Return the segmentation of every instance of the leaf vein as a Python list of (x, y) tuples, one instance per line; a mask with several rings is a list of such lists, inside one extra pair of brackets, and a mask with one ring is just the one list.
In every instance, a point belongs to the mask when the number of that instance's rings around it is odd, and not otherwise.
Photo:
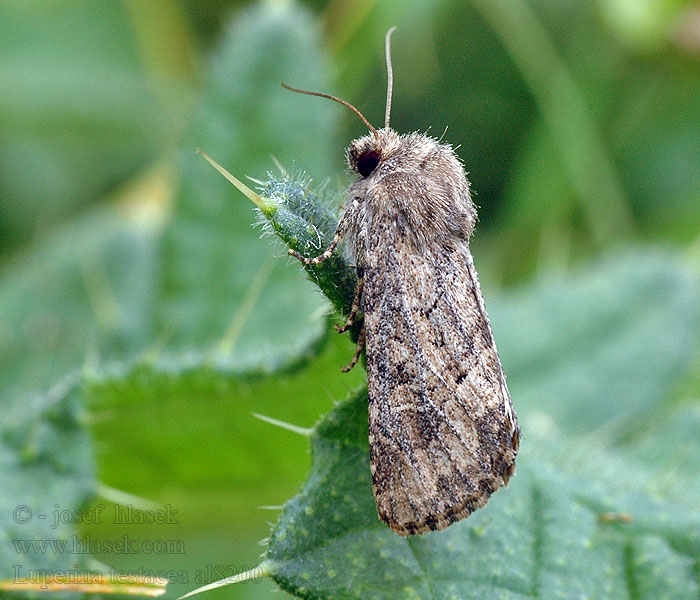
[(429, 597), (434, 600), (435, 596), (434, 592), (431, 585), (426, 572), (422, 564), (414, 547), (414, 538), (410, 537), (406, 539), (406, 544), (414, 558), (417, 567), (420, 573), (421, 578), (424, 582), (428, 592), (429, 592)]
[(533, 567), (532, 590), (531, 595), (535, 598), (540, 598), (541, 582), (541, 575), (543, 560), (544, 526), (544, 521), (542, 507), (542, 496), (537, 481), (532, 486), (531, 494), (533, 529)]
[(625, 585), (629, 600), (639, 600), (640, 596), (638, 583), (635, 576), (634, 569), (635, 555), (633, 546), (631, 541), (627, 541), (624, 545), (623, 550), (623, 564)]

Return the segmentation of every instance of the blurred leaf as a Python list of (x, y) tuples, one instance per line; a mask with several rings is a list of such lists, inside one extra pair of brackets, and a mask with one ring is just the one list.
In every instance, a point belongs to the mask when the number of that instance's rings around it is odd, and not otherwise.
[[(187, 95), (187, 77), (166, 79), (147, 71), (134, 43), (129, 16), (118, 1), (99, 6), (88, 0), (49, 4), (35, 0), (0, 3), (0, 157), (0, 196), (3, 206), (0, 216), (0, 248), (24, 242), (38, 227), (47, 228), (93, 201), (148, 162), (164, 147), (171, 131), (180, 129), (174, 118)], [(162, 27), (159, 35), (170, 44), (182, 43), (181, 38), (171, 39), (173, 28)]]
[[(181, 161), (182, 187), (175, 217), (164, 238), (164, 262), (159, 293), (158, 329), (169, 332), (168, 346), (183, 353), (216, 342), (209, 360), (227, 369), (272, 369), (303, 352), (322, 335), (326, 327), (323, 300), (304, 277), (298, 264), (279, 259), (287, 253), (279, 246), (272, 248), (258, 239), (261, 232), (250, 227), (255, 220), (254, 207), (237, 192), (194, 151), (198, 146), (238, 176), (265, 177), (271, 154), (291, 169), (294, 157), (303, 149), (310, 175), (331, 172), (335, 108), (330, 102), (310, 107), (308, 99), (284, 90), (278, 83), (284, 79), (312, 89), (325, 88), (318, 33), (309, 14), (287, 3), (265, 3), (242, 14), (227, 34), (212, 63), (204, 102), (182, 146)], [(282, 137), (292, 123), (295, 136)]]
[[(276, 368), (296, 359), (326, 331), (325, 304), (297, 266), (275, 258), (284, 252), (270, 248), (251, 225), (255, 220), (254, 208), (227, 185), (194, 151), (197, 144), (214, 149), (245, 172), (262, 175), (271, 150), (284, 159), (298, 149), (300, 141), (311, 152), (319, 169), (326, 159), (331, 113), (322, 109), (311, 112), (277, 84), (279, 78), (262, 67), (303, 72), (305, 79), (320, 77), (320, 53), (308, 15), (291, 7), (268, 5), (245, 14), (224, 41), (196, 124), (183, 145), (183, 185), (173, 218), (162, 227), (164, 207), (148, 195), (162, 196), (165, 176), (157, 174), (154, 186), (135, 189), (129, 210), (95, 210), (56, 232), (7, 266), (0, 280), (0, 299), (4, 317), (0, 322), (0, 359), (5, 397), (46, 387), (86, 361), (96, 370), (106, 362), (132, 361), (148, 350), (167, 370), (205, 364), (238, 371)], [(281, 140), (276, 130), (270, 128), (270, 115), (304, 126), (302, 138)], [(259, 100), (257, 113), (248, 108), (248, 115), (241, 125), (240, 104), (252, 94)], [(229, 86), (233, 80), (238, 88), (233, 98), (218, 86)], [(247, 135), (256, 142), (246, 146), (244, 139)]]
[[(603, 263), (596, 270), (565, 281), (552, 280), (510, 300), (511, 316), (502, 307), (492, 312), (496, 338), (500, 341), (515, 403), (523, 424), (523, 449), (510, 488), (496, 493), (485, 509), (443, 531), (407, 538), (396, 537), (377, 517), (371, 485), (367, 439), (367, 392), (356, 393), (338, 407), (317, 426), (312, 442), (313, 469), (303, 490), (288, 503), (272, 535), (265, 565), (282, 588), (304, 598), (400, 598), (433, 596), (463, 598), (575, 597), (620, 598), (633, 589), (637, 598), (657, 598), (672, 591), (677, 598), (696, 598), (698, 591), (696, 565), (700, 557), (700, 518), (694, 505), (700, 489), (697, 471), (688, 473), (681, 486), (658, 486), (658, 470), (644, 461), (644, 453), (615, 450), (603, 437), (586, 438), (586, 430), (618, 413), (640, 420), (640, 406), (648, 411), (661, 409), (670, 388), (683, 375), (696, 351), (687, 332), (697, 331), (700, 301), (692, 291), (697, 282), (669, 255), (647, 249), (644, 262), (629, 254)], [(699, 449), (690, 424), (680, 457), (666, 436), (663, 441), (666, 469), (671, 462), (683, 467), (682, 457)], [(651, 365), (637, 363), (653, 336), (663, 344)], [(650, 428), (649, 435), (658, 438), (668, 431), (669, 423)], [(613, 384), (627, 381), (637, 398)], [(508, 355), (519, 360), (510, 370)], [(607, 395), (600, 395), (607, 385), (612, 388)]]
[(0, 277), (0, 369), (3, 375), (0, 391), (0, 404), (19, 404), (28, 392), (46, 389), (86, 362), (94, 364), (97, 359), (124, 360), (145, 347), (153, 337), (152, 310), (154, 278), (158, 267), (157, 240), (160, 230), (156, 223), (147, 223), (115, 209), (88, 214), (55, 232), (49, 239), (33, 247), (6, 268)]
[(697, 277), (673, 254), (650, 247), (638, 247), (604, 259), (596, 268), (583, 270), (570, 279), (544, 278), (525, 291), (488, 305), (512, 394), (524, 416), (523, 430), (527, 428), (527, 419), (545, 415), (565, 431), (577, 435), (603, 426), (614, 439), (623, 436), (632, 425), (652, 418), (658, 403), (667, 398), (676, 382), (688, 371), (697, 355), (697, 332), (700, 328), (700, 302)]
[(688, 497), (691, 501), (699, 496), (700, 490), (696, 488), (700, 483), (697, 465), (697, 457), (700, 453), (700, 404), (695, 396), (692, 403), (684, 404), (654, 415), (653, 420), (649, 420), (644, 430), (637, 432), (618, 445), (628, 455), (643, 463), (656, 469), (656, 475), (653, 486), (666, 494), (672, 487), (678, 491), (678, 495)]
[[(86, 557), (72, 549), (71, 541), (76, 533), (77, 516), (92, 496), (96, 488), (91, 440), (83, 426), (83, 413), (78, 399), (71, 392), (74, 382), (65, 380), (43, 396), (34, 395), (13, 407), (3, 407), (3, 417), (0, 423), (0, 530), (0, 580), (13, 580), (36, 577), (36, 572), (74, 569), (76, 564), (84, 566)], [(52, 540), (66, 540), (66, 551), (60, 551), (49, 546)], [(47, 543), (46, 548), (32, 546)]]

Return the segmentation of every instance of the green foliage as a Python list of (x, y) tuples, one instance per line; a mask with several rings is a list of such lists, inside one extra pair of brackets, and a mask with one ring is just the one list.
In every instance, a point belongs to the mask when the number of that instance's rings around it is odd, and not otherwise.
[[(274, 258), (280, 253), (259, 242), (259, 233), (251, 226), (256, 218), (247, 204), (232, 195), (193, 151), (199, 143), (215, 153), (224, 144), (223, 157), (254, 174), (271, 150), (289, 162), (299, 140), (280, 141), (273, 128), (266, 134), (257, 128), (239, 132), (238, 149), (230, 139), (240, 121), (236, 111), (242, 95), (253, 88), (272, 116), (302, 125), (308, 135), (300, 141), (315, 154), (317, 169), (328, 154), (328, 137), (320, 134), (333, 124), (330, 110), (317, 110), (311, 122), (307, 111), (278, 91), (277, 79), (298, 69), (297, 64), (312, 65), (312, 72), (320, 72), (313, 34), (303, 12), (281, 13), (268, 8), (240, 23), (237, 31), (226, 38), (212, 68), (212, 81), (191, 131), (182, 143), (182, 186), (175, 209), (163, 215), (161, 207), (144, 204), (129, 212), (111, 209), (95, 211), (58, 230), (4, 270), (0, 288), (5, 323), (0, 338), (0, 367), (6, 375), (2, 385), (8, 392), (44, 389), (84, 361), (86, 350), (93, 354), (97, 369), (105, 362), (155, 361), (168, 370), (204, 363), (223, 369), (246, 371), (278, 368), (294, 361), (321, 337), (327, 326), (320, 298), (294, 267)], [(266, 43), (272, 29), (280, 44), (276, 50)], [(239, 85), (237, 97), (229, 82)], [(250, 57), (240, 62), (241, 53)]]
[(547, 278), (511, 297), (491, 303), (489, 309), (496, 322), (494, 326), (502, 358), (508, 366), (509, 385), (522, 410), (545, 416), (569, 434), (580, 434), (604, 428), (612, 440), (621, 438), (656, 410), (657, 406), (695, 363), (700, 323), (697, 280), (677, 256), (653, 247), (636, 247), (607, 258), (598, 267), (575, 278)]
[[(681, 26), (692, 22), (689, 2), (669, 0), (655, 21), (648, 1), (630, 14), (629, 3), (612, 0), (591, 3), (412, 1), (333, 3), (314, 14), (292, 2), (268, 0), (245, 9), (227, 0), (212, 3), (118, 2), (97, 10), (89, 1), (55, 4), (14, 0), (0, 5), (0, 491), (0, 581), (13, 578), (15, 563), (25, 570), (114, 566), (123, 570), (184, 570), (188, 579), (173, 577), (171, 598), (220, 576), (194, 577), (201, 565), (225, 565), (237, 573), (261, 560), (255, 542), (268, 534), (270, 514), (256, 507), (286, 503), (266, 550), (267, 571), (282, 588), (310, 598), (494, 597), (698, 598), (700, 555), (697, 373), (699, 314), (696, 237), (700, 226), (698, 158), (700, 74)], [(329, 333), (329, 315), (346, 313), (355, 285), (354, 271), (342, 254), (306, 271), (286, 254), (288, 246), (312, 257), (329, 245), (339, 212), (343, 145), (363, 129), (357, 118), (334, 103), (289, 93), (279, 83), (335, 93), (355, 103), (375, 124), (383, 118), (383, 35), (392, 24), (400, 26), (394, 38), (395, 97), (391, 124), (400, 131), (442, 129), (465, 161), (482, 207), (474, 248), (489, 311), (524, 434), (517, 475), (485, 508), (445, 531), (406, 540), (392, 534), (377, 518), (370, 486), (363, 373), (339, 374), (353, 352), (347, 337)], [(17, 523), (11, 511), (24, 504), (36, 515), (102, 503), (100, 482), (177, 508), (179, 525), (138, 530), (144, 539), (183, 539), (186, 554), (18, 554), (14, 539), (70, 539), (75, 533), (110, 542), (125, 532), (107, 519), (95, 525)], [(240, 177), (256, 177), (269, 209), (261, 216), (194, 152), (199, 147)], [(313, 430), (309, 479), (294, 497), (309, 470), (308, 439), (254, 420), (252, 411), (308, 427), (328, 412)], [(274, 585), (232, 586), (211, 596), (259, 598)], [(528, 280), (516, 290), (497, 290), (495, 282)], [(227, 22), (216, 47), (205, 34)], [(261, 222), (283, 242), (261, 239)], [(275, 175), (272, 156), (292, 174)]]
[[(284, 253), (260, 240), (251, 206), (231, 193), (194, 152), (199, 145), (233, 163), (251, 174), (263, 175), (271, 151), (290, 164), (300, 142), (315, 154), (315, 169), (327, 171), (333, 112), (324, 106), (312, 115), (278, 85), (282, 76), (297, 76), (313, 87), (324, 87), (315, 32), (306, 12), (267, 5), (244, 15), (226, 38), (212, 64), (207, 93), (182, 144), (179, 167), (183, 181), (174, 207), (143, 197), (124, 206), (91, 210), (36, 242), (4, 269), (0, 283), (0, 369), (2, 376), (3, 437), (18, 451), (31, 451), (33, 443), (52, 450), (29, 457), (26, 467), (7, 451), (7, 495), (2, 495), (4, 516), (11, 515), (11, 505), (25, 501), (35, 512), (48, 503), (73, 512), (82, 508), (97, 488), (94, 461), (84, 423), (90, 420), (97, 440), (108, 438), (116, 455), (102, 453), (100, 469), (111, 484), (162, 499), (171, 486), (163, 477), (166, 463), (197, 502), (201, 482), (211, 487), (236, 478), (241, 488), (266, 480), (253, 459), (269, 452), (272, 477), (288, 480), (288, 494), (305, 467), (297, 459), (284, 462), (273, 458), (277, 435), (250, 429), (250, 410), (274, 412), (283, 374), (304, 364), (324, 346), (328, 306), (295, 264), (278, 257)], [(41, 412), (22, 410), (26, 405), (53, 405), (56, 395), (66, 393), (73, 408), (83, 396), (96, 417), (73, 423), (75, 442), (62, 446), (48, 427), (42, 427)], [(288, 389), (298, 397), (308, 395), (307, 418), (312, 423), (331, 390), (340, 395), (343, 386), (319, 386), (316, 394), (306, 392), (318, 373), (336, 372), (337, 358), (325, 370), (319, 359), (311, 376), (288, 376)], [(215, 465), (207, 472), (197, 465), (207, 463), (233, 440), (248, 458), (249, 474)], [(269, 118), (267, 131), (257, 125), (246, 128), (238, 113), (253, 90)], [(248, 428), (243, 436), (235, 423), (217, 419), (211, 403), (218, 399), (228, 407), (236, 401)], [(158, 198), (167, 192), (166, 173), (157, 169), (135, 193), (153, 191)], [(71, 557), (49, 553), (19, 562), (28, 569), (35, 563), (69, 568)], [(54, 475), (55, 485), (41, 482), (42, 467), (49, 474), (52, 454), (63, 457), (65, 472)], [(306, 134), (284, 142), (277, 134), (281, 122), (299, 123)], [(69, 537), (77, 528), (70, 526), (58, 530), (26, 531), (28, 538)], [(6, 559), (14, 552), (12, 542), (21, 532), (7, 523), (2, 527)], [(236, 510), (213, 499), (210, 506), (230, 517)], [(191, 462), (173, 450), (186, 441)], [(12, 560), (7, 559), (0, 577), (12, 578)], [(34, 481), (37, 489), (31, 494), (15, 482)], [(72, 384), (55, 392), (53, 385), (68, 378)], [(105, 420), (99, 415), (115, 410), (119, 416)], [(159, 463), (143, 462), (143, 456), (159, 457)], [(274, 381), (260, 378), (267, 372), (275, 372)], [(252, 404), (256, 392), (268, 398)], [(261, 490), (259, 504), (271, 501)], [(335, 345), (325, 353), (337, 356)], [(252, 398), (246, 410), (243, 397)], [(242, 465), (242, 455), (232, 465)]]
[(28, 577), (33, 570), (64, 570), (73, 568), (74, 563), (85, 565), (84, 557), (74, 553), (43, 553), (22, 545), (24, 540), (38, 540), (58, 538), (69, 539), (74, 533), (74, 526), (69, 519), (57, 520), (56, 508), (74, 512), (86, 506), (94, 492), (94, 464), (92, 442), (84, 427), (84, 412), (77, 398), (69, 392), (73, 386), (68, 382), (59, 383), (45, 397), (31, 396), (22, 404), (4, 408), (0, 428), (0, 478), (2, 485), (0, 496), (0, 529), (3, 541), (0, 545), (0, 580)]
[[(0, 7), (0, 109), (0, 196), (3, 208), (0, 212), (0, 249), (6, 250), (25, 241), (34, 232), (36, 225), (51, 226), (94, 201), (117, 183), (132, 175), (155, 157), (168, 137), (168, 116), (181, 110), (185, 81), (171, 78), (155, 88), (149, 83), (148, 74), (131, 39), (130, 24), (123, 8), (116, 1), (101, 8), (88, 0), (73, 3), (72, 10), (31, 0), (27, 2), (4, 2)], [(173, 28), (163, 35), (173, 42), (177, 31)]]
[[(298, 273), (298, 269), (275, 258), (283, 253), (259, 242), (260, 233), (250, 225), (256, 219), (248, 203), (238, 196), (232, 197), (232, 190), (193, 150), (199, 146), (225, 165), (235, 165), (235, 171), (260, 178), (266, 171), (260, 165), (270, 164), (269, 155), (273, 153), (282, 164), (292, 164), (300, 145), (307, 150), (311, 158), (305, 166), (312, 173), (328, 171), (332, 137), (323, 133), (333, 126), (335, 112), (327, 105), (312, 113), (278, 83), (285, 77), (303, 80), (313, 87), (324, 87), (317, 36), (306, 13), (270, 3), (242, 15), (223, 40), (210, 66), (204, 99), (181, 145), (180, 168), (182, 184), (174, 217), (162, 239), (163, 265), (156, 305), (156, 331), (169, 331), (168, 348), (198, 354), (203, 346), (209, 349), (208, 359), (221, 367), (234, 370), (275, 369), (302, 355), (326, 330), (321, 299)], [(298, 135), (282, 139), (278, 133), (284, 123), (294, 123)], [(296, 331), (289, 335), (289, 326), (296, 323)]]

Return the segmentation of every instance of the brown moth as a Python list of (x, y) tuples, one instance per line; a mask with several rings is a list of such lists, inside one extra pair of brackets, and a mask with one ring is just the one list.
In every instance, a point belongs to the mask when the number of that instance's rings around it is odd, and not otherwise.
[(342, 239), (346, 240), (357, 266), (358, 285), (351, 313), (340, 332), (347, 331), (362, 310), (363, 323), (351, 369), (366, 346), (369, 402), (369, 441), (374, 495), (379, 516), (400, 536), (442, 529), (484, 506), (492, 493), (513, 476), (519, 443), (519, 428), (487, 316), (469, 246), (477, 215), (463, 166), (451, 147), (420, 133), (398, 134), (389, 127), (392, 86), (390, 39), (393, 28), (386, 35), (388, 87), (384, 129), (375, 129), (353, 105), (329, 95), (286, 87), (294, 91), (329, 98), (350, 107), (367, 125), (371, 133), (351, 142), (347, 152), (348, 166), (360, 176), (348, 189), (348, 199), (331, 245), (320, 256), (308, 258), (289, 250), (305, 264), (317, 264), (331, 256)]

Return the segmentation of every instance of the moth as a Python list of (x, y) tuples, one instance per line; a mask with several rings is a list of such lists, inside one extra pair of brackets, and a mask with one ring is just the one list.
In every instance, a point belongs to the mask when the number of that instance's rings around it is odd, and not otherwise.
[(357, 266), (358, 283), (351, 311), (340, 333), (349, 330), (361, 313), (362, 325), (355, 354), (345, 371), (354, 366), (365, 347), (369, 398), (369, 446), (374, 495), (379, 516), (401, 537), (444, 528), (484, 506), (494, 491), (508, 482), (514, 472), (520, 432), (488, 319), (469, 245), (477, 217), (464, 167), (451, 147), (421, 133), (399, 134), (389, 127), (393, 79), (390, 52), (391, 29), (386, 35), (387, 95), (384, 129), (375, 129), (356, 107), (332, 95), (284, 86), (292, 91), (329, 98), (351, 108), (363, 121), (371, 133), (352, 141), (346, 152), (349, 168), (359, 176), (348, 188), (346, 204), (330, 246), (317, 257), (306, 257), (291, 249), (290, 253), (307, 265), (318, 264), (333, 255), (342, 239), (346, 242)]

